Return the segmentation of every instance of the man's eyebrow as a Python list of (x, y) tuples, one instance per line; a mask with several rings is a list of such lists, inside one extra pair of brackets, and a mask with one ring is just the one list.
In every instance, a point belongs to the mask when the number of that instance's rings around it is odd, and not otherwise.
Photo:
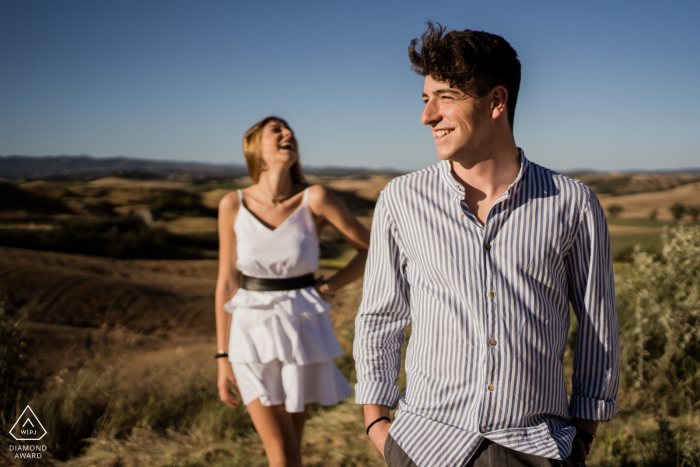
[[(435, 95), (452, 94), (457, 94), (461, 93), (457, 90), (453, 89), (441, 89), (434, 92)], [(428, 97), (428, 95), (424, 92), (423, 91), (422, 96), (423, 97)]]

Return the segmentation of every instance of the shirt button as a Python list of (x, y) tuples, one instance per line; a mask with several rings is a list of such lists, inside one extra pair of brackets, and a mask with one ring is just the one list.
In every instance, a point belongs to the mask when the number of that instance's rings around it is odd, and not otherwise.
[(494, 298), (495, 295), (493, 291), (489, 291), (488, 293), (488, 297), (490, 298)]
[(487, 243), (487, 244), (484, 245), (485, 250), (489, 251), (491, 249), (491, 245)]
[(489, 384), (487, 388), (488, 388), (489, 391), (493, 391), (495, 390), (495, 386), (491, 384)]
[(464, 213), (460, 213), (460, 214), (463, 218), (465, 215)]
[(461, 191), (461, 187), (459, 185), (455, 185), (455, 187), (456, 189)]
[(495, 346), (497, 345), (497, 341), (495, 339), (491, 339), (490, 338), (489, 343), (491, 346)]
[(488, 433), (488, 429), (487, 428), (483, 428), (479, 431), (483, 434), (484, 434)]

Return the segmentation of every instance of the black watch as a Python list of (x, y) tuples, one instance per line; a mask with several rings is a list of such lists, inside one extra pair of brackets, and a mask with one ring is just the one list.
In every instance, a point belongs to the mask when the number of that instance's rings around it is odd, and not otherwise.
[(586, 455), (590, 454), (590, 451), (593, 445), (595, 439), (595, 435), (591, 434), (585, 430), (579, 427), (576, 427), (576, 433), (575, 438), (580, 440), (584, 443), (585, 447), (585, 451)]

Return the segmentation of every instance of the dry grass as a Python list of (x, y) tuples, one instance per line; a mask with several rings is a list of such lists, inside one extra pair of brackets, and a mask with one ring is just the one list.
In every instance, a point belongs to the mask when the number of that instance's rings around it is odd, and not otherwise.
[(110, 187), (146, 188), (149, 189), (155, 188), (162, 189), (185, 189), (189, 187), (191, 183), (184, 182), (160, 180), (144, 180), (130, 179), (115, 177), (105, 177), (88, 182), (89, 186)]
[(672, 220), (673, 218), (669, 209), (674, 203), (691, 204), (700, 204), (700, 182), (695, 182), (667, 190), (657, 192), (639, 193), (619, 196), (601, 195), (599, 197), (601, 204), (606, 211), (609, 206), (613, 204), (617, 204), (623, 207), (623, 211), (618, 215), (622, 219), (630, 219), (637, 218), (641, 219), (648, 218), (651, 211), (655, 209), (658, 211), (658, 220)]

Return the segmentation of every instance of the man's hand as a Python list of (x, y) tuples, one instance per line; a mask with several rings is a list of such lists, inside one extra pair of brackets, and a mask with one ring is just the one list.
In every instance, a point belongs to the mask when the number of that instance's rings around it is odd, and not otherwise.
[[(571, 423), (575, 426), (581, 428), (592, 435), (595, 436), (598, 426), (600, 422), (599, 421), (583, 419), (579, 418), (572, 418)], [(575, 438), (574, 441), (580, 444), (583, 450), (585, 457), (587, 458), (588, 453), (587, 451), (588, 447), (583, 441), (578, 438)]]
[(389, 434), (389, 430), (391, 426), (391, 423), (385, 420), (383, 420), (373, 425), (369, 433), (369, 438), (384, 457), (384, 448)]
[[(369, 435), (370, 439), (378, 450), (384, 457), (384, 447), (388, 436), (391, 423), (386, 420), (381, 420), (373, 425), (369, 431)], [(367, 427), (375, 421), (383, 417), (389, 417), (390, 413), (390, 408), (385, 406), (377, 405), (363, 405), (365, 428)]]

